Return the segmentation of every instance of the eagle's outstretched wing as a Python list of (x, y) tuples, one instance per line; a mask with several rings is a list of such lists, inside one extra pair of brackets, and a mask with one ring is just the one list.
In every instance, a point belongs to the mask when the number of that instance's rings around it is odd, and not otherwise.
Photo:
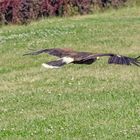
[(59, 59), (58, 60), (52, 61), (45, 63), (42, 64), (42, 66), (48, 69), (60, 68), (61, 67), (65, 65), (73, 62), (75, 60), (73, 58), (69, 57), (63, 57)]
[(44, 49), (36, 51), (23, 54), (23, 56), (28, 55), (38, 55), (42, 53), (45, 53), (56, 56), (61, 58), (62, 57), (68, 56), (69, 54), (73, 52), (72, 49), (66, 48), (60, 49), (62, 48), (53, 48), (51, 49)]
[(140, 56), (139, 56), (135, 58), (125, 56), (121, 55), (113, 54), (95, 54), (91, 55), (89, 57), (85, 58), (86, 60), (99, 57), (108, 56), (109, 56), (108, 63), (109, 64), (116, 64), (125, 65), (129, 65), (133, 64), (137, 66), (140, 66), (140, 59), (139, 61)]

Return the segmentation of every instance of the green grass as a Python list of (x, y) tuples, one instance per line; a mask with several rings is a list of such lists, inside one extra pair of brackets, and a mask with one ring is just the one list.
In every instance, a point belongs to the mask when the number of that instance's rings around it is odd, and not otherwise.
[(120, 10), (113, 10), (103, 13), (99, 13), (92, 15), (64, 18), (55, 18), (43, 20), (38, 22), (34, 22), (27, 26), (4, 26), (0, 28), (0, 113), (0, 139), (7, 139), (13, 140), (17, 139), (40, 140), (48, 139), (57, 140), (109, 140), (136, 140), (140, 139), (140, 69), (135, 66), (131, 66), (107, 65), (107, 59), (102, 59), (91, 65), (77, 65), (71, 64), (66, 66), (61, 69), (53, 70), (47, 70), (41, 67), (42, 63), (55, 59), (55, 58), (46, 54), (35, 56), (31, 56), (23, 57), (22, 54), (28, 52), (28, 48), (41, 49), (41, 48), (68, 47), (81, 51), (88, 51), (109, 53), (109, 52), (121, 54), (134, 57), (140, 54), (140, 7), (134, 7), (132, 8), (124, 8)]

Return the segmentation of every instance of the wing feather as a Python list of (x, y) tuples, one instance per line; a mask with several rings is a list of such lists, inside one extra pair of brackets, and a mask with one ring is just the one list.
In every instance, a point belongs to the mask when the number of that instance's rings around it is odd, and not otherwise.
[(53, 49), (44, 49), (36, 51), (23, 54), (23, 56), (28, 55), (38, 55), (42, 53), (48, 53)]
[(69, 57), (64, 57), (62, 58), (54, 61), (46, 62), (48, 63), (43, 63), (42, 66), (48, 69), (49, 69), (52, 68), (50, 69), (55, 68), (59, 68), (74, 61), (74, 59)]
[(48, 53), (50, 55), (56, 56), (61, 58), (62, 57), (67, 56), (73, 51), (69, 49), (67, 49), (53, 48), (51, 49), (44, 49), (36, 51), (23, 54), (23, 56), (28, 55), (38, 55), (42, 53)]
[(133, 64), (137, 66), (140, 66), (140, 61), (138, 60), (140, 57), (140, 56), (139, 56), (135, 58), (133, 58), (125, 56), (114, 54), (108, 53), (110, 54), (106, 53), (108, 54), (96, 54), (90, 55), (90, 56), (83, 59), (87, 60), (90, 59), (94, 59), (98, 57), (100, 57), (109, 56), (108, 63), (109, 64), (116, 64), (125, 65), (129, 65)]

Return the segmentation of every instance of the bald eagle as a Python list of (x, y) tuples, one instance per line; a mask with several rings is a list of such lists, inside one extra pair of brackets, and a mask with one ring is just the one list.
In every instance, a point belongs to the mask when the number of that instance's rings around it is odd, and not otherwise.
[(140, 56), (133, 58), (121, 55), (110, 53), (99, 53), (95, 54), (90, 52), (81, 52), (73, 51), (72, 49), (66, 48), (53, 48), (49, 49), (44, 49), (28, 53), (24, 54), (24, 56), (27, 55), (37, 55), (42, 53), (46, 53), (54, 56), (59, 57), (59, 59), (45, 63), (42, 64), (43, 67), (48, 68), (59, 68), (65, 65), (70, 63), (79, 64), (91, 64), (101, 57), (106, 56), (108, 56), (109, 57), (108, 62), (108, 64), (114, 64), (127, 65), (131, 65), (133, 64), (137, 66), (140, 66), (140, 59), (139, 61)]

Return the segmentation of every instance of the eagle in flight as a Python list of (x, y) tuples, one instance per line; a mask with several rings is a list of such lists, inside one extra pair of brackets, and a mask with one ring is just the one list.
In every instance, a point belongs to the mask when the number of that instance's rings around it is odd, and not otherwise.
[(110, 53), (96, 53), (96, 54), (89, 52), (81, 52), (73, 51), (72, 49), (66, 48), (53, 48), (49, 49), (44, 49), (28, 53), (24, 54), (24, 56), (27, 55), (37, 55), (42, 53), (46, 53), (54, 56), (59, 57), (59, 59), (45, 63), (42, 64), (43, 67), (48, 68), (59, 68), (67, 64), (73, 63), (76, 64), (91, 64), (101, 57), (107, 56), (109, 57), (108, 62), (108, 64), (114, 64), (127, 65), (131, 65), (133, 64), (140, 67), (140, 59), (139, 61), (140, 56), (133, 58), (121, 55)]

